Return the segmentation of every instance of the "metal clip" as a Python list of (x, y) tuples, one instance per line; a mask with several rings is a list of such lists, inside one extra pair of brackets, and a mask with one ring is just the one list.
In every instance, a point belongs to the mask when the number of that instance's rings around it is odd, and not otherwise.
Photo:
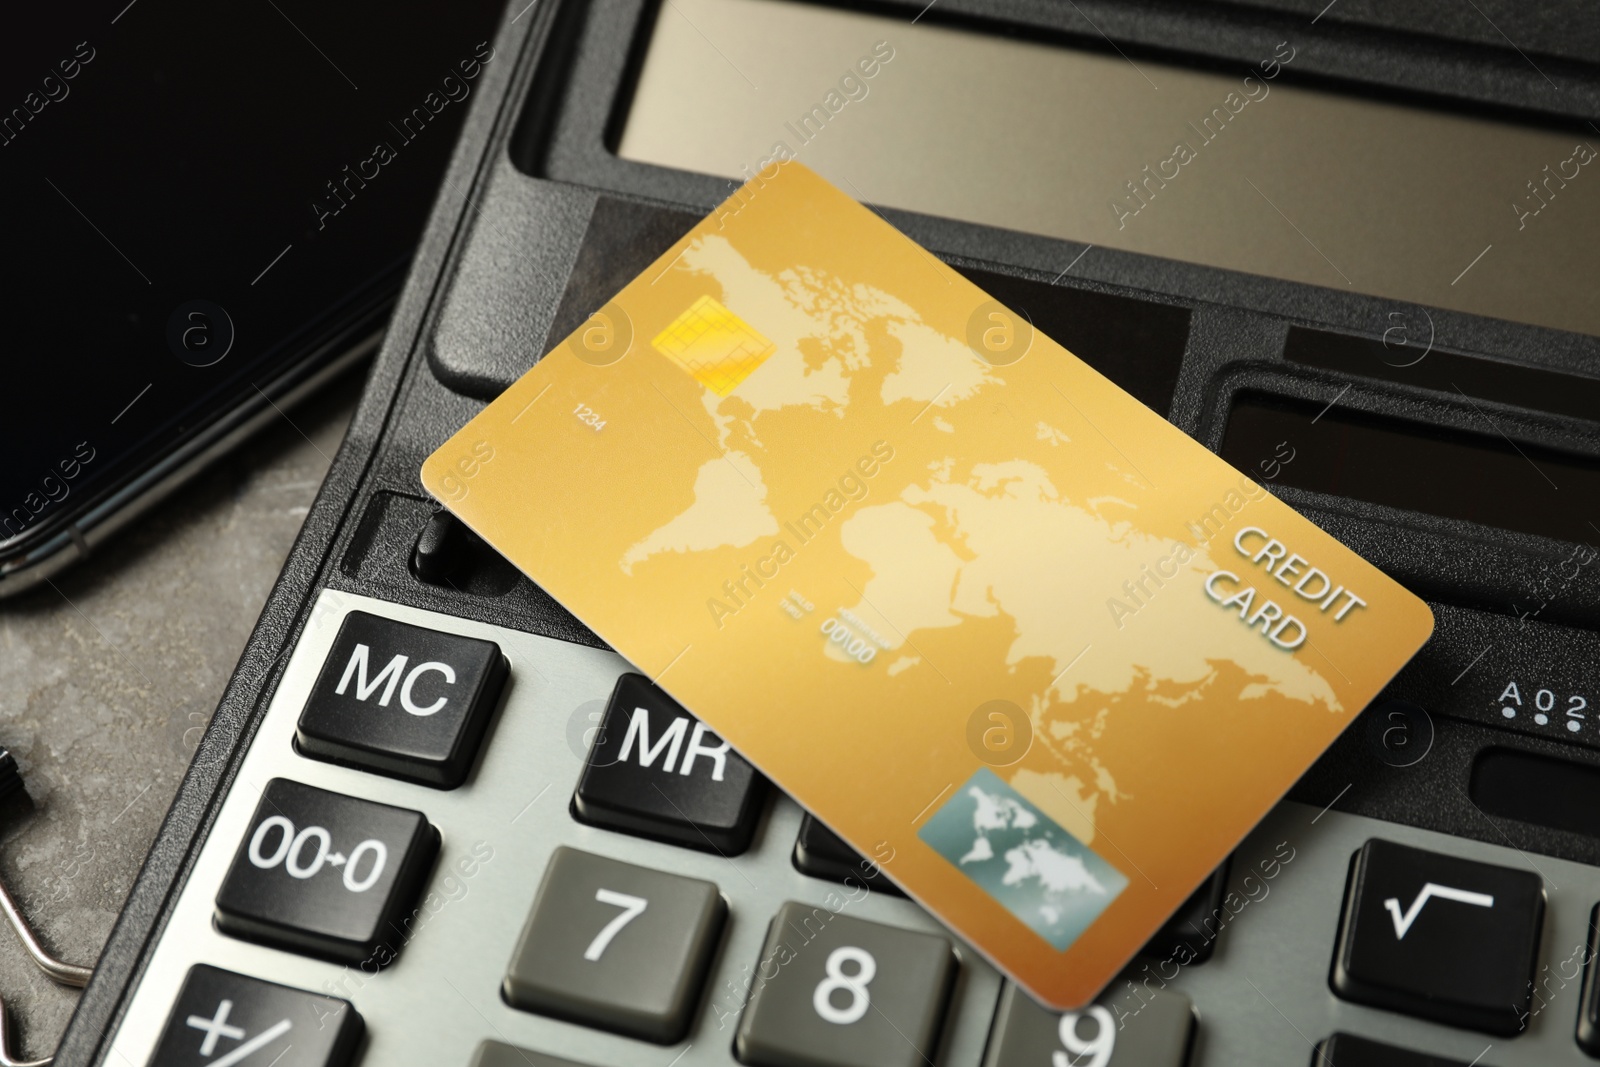
[[(93, 968), (70, 964), (51, 955), (38, 939), (4, 881), (0, 879), (0, 907), (35, 964), (51, 979), (61, 984), (76, 988), (85, 987), (93, 973)], [(52, 1062), (53, 1056), (27, 1061), (13, 1059), (7, 1015), (3, 1000), (0, 1000), (0, 1067), (48, 1067)]]
[[(84, 988), (93, 974), (93, 968), (70, 964), (56, 958), (47, 952), (32, 930), (4, 881), (0, 879), (0, 907), (35, 964), (51, 979), (61, 984), (76, 988)], [(5, 1067), (1, 1060), (0, 1067)]]
[(3, 1000), (0, 1000), (0, 1067), (49, 1067), (53, 1060), (53, 1055), (38, 1060), (20, 1060), (14, 1059), (11, 1053), (11, 1045), (7, 1013)]

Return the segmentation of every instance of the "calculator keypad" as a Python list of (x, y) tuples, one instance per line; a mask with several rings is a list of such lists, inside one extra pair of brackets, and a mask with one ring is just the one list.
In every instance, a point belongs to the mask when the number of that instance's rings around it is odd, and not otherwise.
[(957, 965), (951, 943), (941, 936), (896, 928), (796, 902), (787, 902), (771, 922), (734, 1044), (740, 1061), (753, 1067), (918, 1067), (935, 1062), (936, 1046)]
[(407, 916), (437, 853), (439, 836), (423, 814), (328, 791), (285, 779), (269, 780), (216, 900), (216, 927), (230, 935), (344, 963), (380, 968), (394, 961)]
[(697, 1002), (726, 917), (726, 906), (715, 884), (634, 865), (562, 846), (554, 851), (536, 895), (529, 919), (512, 957), (503, 985), (506, 1002), (517, 1008), (551, 1015), (661, 1043), (678, 1041), (688, 1028), (690, 1012)]
[[(1315, 1063), (1320, 1067), (1581, 1064), (1600, 1046), (1600, 983), (1589, 926), (1589, 869), (1539, 856), (1541, 880), (1508, 849), (1464, 843), (1461, 851), (1503, 866), (1410, 846), (1442, 842), (1419, 831), (1342, 813), (1284, 804), (1240, 847), (1239, 868), (1262, 872), (1243, 881), (1218, 871), (1093, 1006), (1065, 1015), (1044, 1009), (946, 936), (934, 920), (895, 893), (870, 863), (783, 797), (767, 806), (760, 777), (698, 722), (611, 653), (345, 594), (325, 594), (260, 726), (122, 1023), (107, 1062), (254, 1067), (469, 1064), (473, 1067), (727, 1067), (1012, 1067), (1210, 1067), (1238, 1063)], [(403, 654), (389, 710), (414, 666), (448, 662), (467, 678), (466, 661), (374, 643), (411, 630), (479, 643), (510, 664), (493, 742), (472, 748), (470, 781), (450, 792), (372, 764), (312, 757), (296, 735), (320, 685), (339, 686), (357, 638), (370, 649), (366, 679), (357, 664), (345, 697), (366, 689), (373, 710), (390, 681), (376, 676)], [(1410, 1021), (1439, 1007), (1410, 997), (1419, 989), (1497, 981), (1543, 955), (1526, 1029), (1512, 1042)], [(1373, 913), (1405, 950), (1442, 916), (1452, 932), (1492, 911), (1496, 922), (1444, 945), (1490, 965), (1441, 969), (1426, 937), (1412, 966), (1374, 964)], [(1359, 903), (1339, 914), (1351, 850), (1361, 848), (1363, 876), (1346, 887)], [(1304, 961), (1340, 956), (1346, 975), (1309, 976)], [(445, 676), (424, 670), (410, 690), (413, 705), (440, 698), (425, 686)], [(1559, 881), (1585, 897), (1578, 915), (1571, 890), (1546, 907), (1542, 887)], [(1438, 885), (1496, 898), (1494, 908), (1439, 894)], [(314, 1035), (288, 1014), (296, 1006), (326, 1022)], [(357, 607), (318, 625), (328, 597)], [(1410, 926), (1396, 939), (1389, 898)], [(1436, 889), (1419, 909), (1411, 898), (1431, 881)], [(287, 1018), (301, 1039), (270, 1032)], [(1434, 915), (1441, 902), (1473, 915)], [(1347, 1000), (1403, 1013), (1386, 1017)], [(1502, 1024), (1515, 999), (1491, 1012)], [(223, 960), (251, 975), (217, 970)]]
[(267, 1067), (343, 1067), (350, 1063), (363, 1030), (363, 1021), (349, 1002), (260, 980), (202, 964), (191, 969), (171, 1011), (150, 1067)]

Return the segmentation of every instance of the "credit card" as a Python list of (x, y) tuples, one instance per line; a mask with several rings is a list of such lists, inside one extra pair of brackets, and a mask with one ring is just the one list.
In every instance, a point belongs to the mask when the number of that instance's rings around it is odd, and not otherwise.
[(935, 915), (1043, 1003), (1068, 1011), (1088, 1004), (1430, 636), (1433, 616), (1423, 602), (814, 172), (795, 162), (771, 163), (425, 461), (423, 484), (463, 521)]

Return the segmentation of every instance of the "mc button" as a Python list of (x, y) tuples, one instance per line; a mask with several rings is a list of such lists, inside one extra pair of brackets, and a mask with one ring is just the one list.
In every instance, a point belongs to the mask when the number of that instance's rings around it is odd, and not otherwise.
[(347, 614), (300, 718), (296, 738), (299, 751), (309, 756), (436, 787), (455, 788), (465, 779), (507, 677), (507, 663), (496, 643), (420, 627), (359, 611)]

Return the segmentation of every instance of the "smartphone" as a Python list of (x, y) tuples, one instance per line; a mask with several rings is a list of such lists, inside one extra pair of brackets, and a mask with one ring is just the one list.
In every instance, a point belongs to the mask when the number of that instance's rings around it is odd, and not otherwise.
[(19, 592), (75, 561), (220, 454), (376, 346), (469, 105), (487, 70), (510, 61), (490, 46), (501, 7), (497, 0), (342, 0), (278, 0), (226, 5), (187, 0), (109, 0), (103, 3), (34, 6), (11, 14), (0, 42), (0, 199), (9, 207), (0, 251), (7, 313), (0, 407), (0, 597)]

